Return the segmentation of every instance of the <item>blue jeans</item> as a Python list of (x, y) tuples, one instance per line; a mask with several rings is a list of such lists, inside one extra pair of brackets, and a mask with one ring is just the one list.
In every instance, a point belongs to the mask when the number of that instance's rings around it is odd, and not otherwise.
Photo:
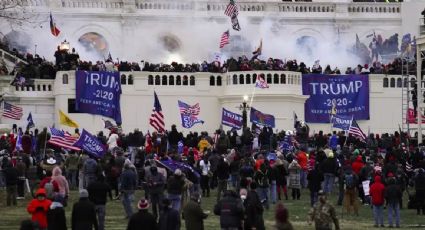
[(103, 230), (105, 229), (104, 225), (105, 221), (106, 210), (105, 209), (105, 205), (96, 205), (95, 208), (97, 214), (98, 222), (98, 228), (99, 230)]
[(307, 175), (305, 170), (300, 170), (300, 181), (302, 188), (306, 188), (307, 186)]
[(393, 213), (395, 216), (396, 220), (396, 226), (400, 226), (400, 219), (399, 206), (399, 202), (395, 202), (397, 203), (388, 203), (387, 207), (388, 209), (388, 220), (389, 226), (393, 226)]
[(270, 198), (273, 204), (275, 204), (277, 200), (277, 191), (276, 182), (274, 179), (272, 182), (271, 180), (270, 189)]
[(384, 225), (383, 218), (383, 205), (373, 205), (373, 212), (375, 223), (375, 225)]
[(257, 192), (261, 202), (262, 202), (264, 207), (266, 207), (267, 210), (269, 208), (268, 199), (268, 192), (269, 188), (268, 187), (264, 188), (259, 187), (258, 189), (257, 187)]
[(129, 156), (130, 154), (130, 159), (128, 160), (132, 161), (130, 162), (134, 164), (135, 160), (136, 150), (138, 149), (136, 149), (137, 147), (132, 146), (128, 146)]
[(123, 191), (122, 194), (122, 202), (124, 209), (126, 213), (126, 215), (129, 219), (132, 216), (133, 212), (132, 208), (132, 204), (134, 200), (134, 191)]
[(324, 176), (324, 184), (323, 188), (324, 192), (328, 194), (332, 192), (334, 181), (335, 175), (331, 173), (325, 173)]
[(238, 188), (239, 186), (239, 174), (231, 174), (230, 177), (233, 189), (234, 188)]
[(172, 204), (172, 208), (178, 211), (180, 211), (181, 205), (181, 195), (173, 194), (168, 194), (168, 198), (171, 202)]

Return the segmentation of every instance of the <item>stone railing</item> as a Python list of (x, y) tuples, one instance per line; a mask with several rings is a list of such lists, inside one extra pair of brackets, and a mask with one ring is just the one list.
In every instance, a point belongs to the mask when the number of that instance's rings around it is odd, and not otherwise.
[(280, 71), (249, 71), (245, 72), (231, 72), (227, 73), (226, 84), (229, 85), (251, 85), (256, 83), (257, 76), (262, 76), (269, 85), (301, 85), (302, 74), (298, 72)]
[(193, 10), (194, 8), (194, 4), (193, 2), (189, 2), (169, 1), (161, 1), (161, 2), (153, 0), (148, 0), (150, 1), (140, 1), (136, 3), (136, 7), (137, 9), (146, 10)]
[(62, 0), (62, 7), (67, 8), (100, 8), (115, 9), (119, 9), (123, 8), (124, 4), (122, 0), (105, 0), (97, 1), (77, 0)]
[(286, 3), (279, 3), (278, 5), (280, 13), (281, 12), (288, 12), (307, 13), (311, 12), (318, 13), (330, 13), (335, 12), (336, 4), (332, 3), (309, 3), (297, 2), (291, 3), (293, 2), (288, 2)]
[(386, 14), (386, 13), (393, 14), (400, 14), (401, 12), (401, 4), (397, 3), (375, 3), (371, 4), (363, 3), (351, 3), (348, 7), (348, 12), (351, 13), (364, 13), (371, 14), (369, 13)]
[(34, 84), (29, 85), (25, 86), (16, 86), (15, 89), (16, 92), (34, 92), (32, 91), (41, 92), (52, 92), (53, 90), (54, 84), (54, 80), (35, 79), (34, 80)]

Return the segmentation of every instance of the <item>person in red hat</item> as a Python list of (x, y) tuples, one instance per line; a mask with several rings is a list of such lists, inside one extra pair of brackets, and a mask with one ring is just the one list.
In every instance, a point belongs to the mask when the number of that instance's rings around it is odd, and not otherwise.
[(139, 211), (131, 216), (130, 218), (127, 226), (127, 230), (141, 230), (143, 229), (158, 230), (158, 227), (155, 218), (152, 214), (148, 212), (149, 206), (149, 201), (145, 199), (141, 199), (138, 203), (138, 207)]
[(47, 221), (47, 213), (49, 209), (52, 202), (50, 200), (46, 199), (46, 192), (44, 188), (39, 188), (36, 193), (36, 197), (28, 204), (27, 210), (32, 216), (32, 220), (33, 222), (37, 222), (41, 230), (42, 229), (47, 229), (48, 224)]

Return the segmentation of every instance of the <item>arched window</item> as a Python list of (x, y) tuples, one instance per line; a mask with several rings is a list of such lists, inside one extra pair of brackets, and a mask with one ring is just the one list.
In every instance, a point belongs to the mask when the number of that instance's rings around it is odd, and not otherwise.
[(390, 81), (390, 86), (391, 88), (395, 88), (395, 78), (391, 78)]
[(153, 77), (154, 76), (150, 75), (148, 77), (148, 85), (153, 85), (154, 81), (153, 82)]
[(167, 85), (168, 81), (167, 83), (167, 77), (168, 76), (164, 75), (162, 77), (162, 85)]
[(178, 75), (176, 77), (176, 85), (181, 85), (181, 81), (182, 83), (181, 78), (181, 77), (182, 76)]
[(62, 79), (62, 83), (64, 84), (68, 84), (68, 74), (63, 74)]
[(222, 78), (223, 77), (219, 76), (217, 78), (217, 86), (221, 86), (222, 84)]
[[(245, 80), (246, 84), (251, 84), (251, 77), (248, 73), (245, 78), (247, 78)], [(240, 76), (241, 77), (242, 76), (243, 77), (242, 73)]]
[(239, 84), (244, 84), (244, 76), (241, 74), (239, 77)]
[(185, 75), (183, 77), (183, 85), (187, 86), (189, 81), (188, 77)]
[(210, 86), (215, 86), (215, 77), (214, 76), (210, 76)]
[(401, 78), (397, 78), (397, 88), (401, 88), (402, 86), (402, 79)]
[(233, 85), (237, 85), (237, 75), (233, 75), (232, 78), (232, 83)]
[(195, 84), (195, 78), (192, 74), (192, 76), (190, 76), (190, 80), (189, 84), (192, 86), (196, 85)]
[[(52, 91), (52, 85), (49, 84), (48, 87), (48, 91)], [(27, 87), (27, 91), (29, 91), (29, 87)]]
[(122, 74), (124, 75), (121, 75), (121, 79), (120, 77), (121, 81), (121, 85), (126, 85), (127, 82), (126, 75)]
[(155, 77), (155, 85), (160, 85), (161, 81), (160, 83), (160, 77), (161, 76), (157, 75)]
[(286, 75), (285, 74), (281, 74), (280, 77), (280, 84), (286, 84)]
[(175, 76), (171, 75), (169, 77), (169, 85), (174, 85), (174, 77)]
[(128, 80), (128, 85), (133, 85), (134, 83), (134, 79), (133, 75), (129, 75)]
[(279, 84), (279, 75), (278, 74), (274, 74), (273, 77), (273, 84)]
[[(268, 84), (271, 84), (272, 82), (272, 75), (271, 74), (267, 74), (267, 76), (266, 80)], [(262, 74), (263, 76), (264, 78), (264, 74)]]

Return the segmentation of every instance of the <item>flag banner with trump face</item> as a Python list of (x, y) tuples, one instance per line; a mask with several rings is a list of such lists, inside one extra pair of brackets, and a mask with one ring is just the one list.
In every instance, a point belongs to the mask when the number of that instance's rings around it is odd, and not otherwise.
[(252, 107), (251, 106), (250, 113), (250, 122), (257, 124), (255, 125), (270, 127), (274, 128), (275, 126), (275, 117), (272, 115), (263, 113), (259, 111)]

